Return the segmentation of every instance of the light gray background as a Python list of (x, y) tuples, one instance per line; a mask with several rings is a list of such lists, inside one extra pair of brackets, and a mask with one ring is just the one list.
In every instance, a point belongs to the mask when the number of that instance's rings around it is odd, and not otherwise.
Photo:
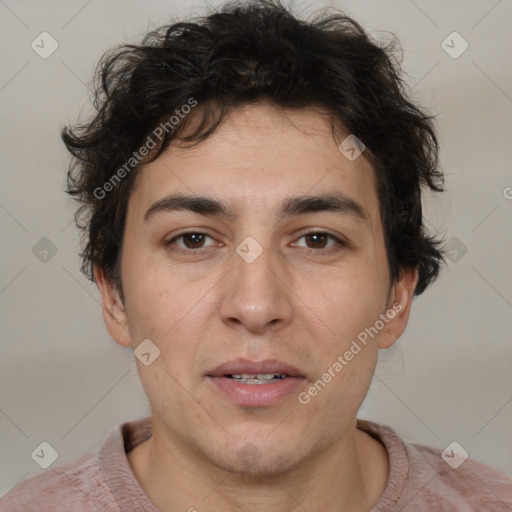
[[(202, 2), (187, 5), (182, 1), (24, 1), (0, 0), (1, 65), (0, 69), (1, 151), (0, 225), (2, 232), (2, 263), (0, 267), (0, 496), (22, 479), (42, 471), (30, 455), (43, 440), (50, 443), (60, 455), (52, 468), (97, 448), (113, 424), (149, 414), (149, 407), (139, 382), (132, 352), (113, 343), (104, 328), (98, 292), (79, 271), (79, 236), (72, 222), (73, 202), (63, 193), (68, 157), (58, 131), (88, 105), (88, 84), (97, 60), (107, 48), (127, 40), (136, 41), (147, 30), (181, 15), (202, 14)], [(296, 2), (306, 13), (328, 4), (347, 10), (379, 39), (387, 29), (398, 36), (403, 46), (405, 77), (415, 98), (437, 115), (447, 193), (427, 199), (425, 206), (429, 225), (439, 229), (455, 250), (437, 282), (414, 302), (409, 326), (395, 348), (383, 353), (368, 397), (359, 416), (391, 425), (406, 439), (443, 449), (455, 439), (476, 459), (512, 475), (512, 346), (511, 342), (512, 314), (512, 199), (511, 147), (512, 81), (512, 0), (414, 0)], [(30, 43), (45, 30), (59, 42), (58, 50), (45, 60), (33, 51)], [(455, 30), (470, 44), (458, 59), (451, 58), (440, 45)], [(42, 237), (48, 237), (59, 251), (44, 264), (31, 250)]]

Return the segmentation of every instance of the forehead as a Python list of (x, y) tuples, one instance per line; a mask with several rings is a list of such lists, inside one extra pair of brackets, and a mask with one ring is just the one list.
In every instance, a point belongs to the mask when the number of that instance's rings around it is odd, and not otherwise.
[[(155, 202), (177, 192), (191, 196), (211, 196), (222, 199), (233, 217), (263, 211), (276, 214), (283, 211), (283, 199), (300, 196), (315, 196), (339, 192), (362, 207), (374, 223), (378, 214), (375, 173), (363, 154), (351, 162), (338, 146), (348, 133), (333, 136), (329, 119), (314, 111), (305, 109), (280, 111), (265, 102), (238, 108), (229, 115), (215, 132), (204, 141), (187, 149), (178, 141), (174, 142), (154, 161), (140, 169), (128, 209), (136, 210), (140, 219)], [(186, 120), (188, 129), (194, 128), (201, 118), (198, 111), (192, 111)]]

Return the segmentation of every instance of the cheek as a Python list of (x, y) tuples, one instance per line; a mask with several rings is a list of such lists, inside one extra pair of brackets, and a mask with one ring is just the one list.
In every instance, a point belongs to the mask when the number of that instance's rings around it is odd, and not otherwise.
[(297, 407), (304, 408), (304, 413), (308, 416), (311, 430), (317, 428), (323, 432), (325, 437), (336, 436), (340, 433), (340, 426), (346, 427), (352, 418), (356, 417), (370, 385), (376, 358), (376, 351), (368, 347), (365, 352), (361, 351), (343, 366), (338, 360), (339, 366), (332, 364), (338, 359), (334, 358), (325, 369), (325, 373), (319, 376), (318, 380), (312, 383), (301, 396), (301, 404)]
[[(177, 276), (168, 274), (148, 272), (148, 279), (138, 279), (132, 290), (131, 300), (127, 307), (127, 318), (132, 338), (136, 337), (140, 341), (148, 337), (160, 350), (159, 364), (160, 378), (168, 381), (171, 374), (181, 382), (190, 378), (186, 371), (194, 366), (200, 342), (208, 331), (213, 306), (205, 297), (205, 287), (189, 287), (180, 283)], [(178, 386), (175, 380), (171, 379), (163, 389)], [(154, 379), (149, 374), (146, 379)]]
[(311, 337), (320, 341), (309, 347), (316, 361), (315, 366), (318, 372), (316, 379), (312, 384), (309, 407), (323, 417), (323, 411), (328, 410), (331, 420), (346, 416), (348, 411), (355, 414), (359, 408), (366, 394), (372, 378), (378, 354), (378, 341), (380, 333), (371, 329), (379, 319), (379, 315), (383, 312), (387, 290), (380, 279), (372, 272), (361, 270), (352, 274), (347, 273), (342, 278), (323, 280), (322, 292), (317, 291), (314, 298), (310, 293), (308, 301), (317, 304), (308, 321), (309, 325), (317, 325)]
[(173, 327), (186, 313), (187, 305), (190, 301), (188, 297), (193, 292), (181, 283), (179, 274), (173, 273), (164, 265), (152, 259), (150, 255), (139, 254), (136, 258), (132, 256), (123, 267), (123, 285), (127, 299), (126, 306), (126, 313), (131, 332), (144, 337), (159, 339)]
[[(195, 401), (191, 401), (190, 394), (184, 390), (191, 386), (177, 371), (170, 355), (162, 353), (149, 367), (140, 367), (138, 371), (140, 380), (154, 414), (165, 418), (164, 423), (172, 429), (178, 431), (183, 430), (183, 420), (186, 415), (187, 419), (185, 423), (190, 426), (203, 427), (209, 425), (199, 406), (196, 406)], [(183, 365), (181, 359), (178, 364)]]
[(351, 268), (347, 266), (346, 271), (342, 269), (336, 273), (332, 272), (330, 276), (325, 276), (321, 281), (321, 286), (311, 287), (309, 280), (303, 284), (301, 298), (311, 312), (308, 314), (313, 325), (317, 325), (317, 335), (321, 336), (330, 350), (342, 350), (368, 328), (374, 325), (384, 311), (387, 292), (387, 279), (377, 272), (377, 267), (361, 266), (355, 266)]

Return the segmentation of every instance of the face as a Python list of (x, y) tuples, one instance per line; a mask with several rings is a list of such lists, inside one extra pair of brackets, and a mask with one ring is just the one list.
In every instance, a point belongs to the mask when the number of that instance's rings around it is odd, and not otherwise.
[[(147, 367), (136, 358), (139, 374), (152, 408), (153, 421), (171, 445), (186, 447), (210, 463), (229, 471), (274, 474), (294, 467), (338, 442), (354, 428), (356, 415), (369, 387), (379, 347), (388, 347), (401, 335), (406, 325), (416, 276), (406, 273), (398, 283), (390, 284), (374, 172), (363, 154), (352, 162), (337, 147), (347, 134), (335, 141), (326, 118), (308, 110), (279, 112), (265, 103), (239, 109), (207, 141), (187, 149), (174, 145), (153, 162), (142, 169), (129, 201), (122, 250), (122, 279), (125, 302), (97, 271), (107, 327), (117, 343), (135, 348), (144, 340), (151, 339), (150, 353), (158, 348), (161, 354)], [(250, 384), (220, 375), (250, 373), (233, 367), (214, 369), (239, 357), (255, 364), (272, 358), (295, 368), (288, 377), (269, 384)], [(220, 216), (215, 208), (174, 208), (177, 204), (162, 200), (177, 193), (192, 198), (200, 196), (221, 202), (229, 215)], [(291, 197), (329, 195), (338, 198), (337, 209), (329, 202), (289, 203)]]

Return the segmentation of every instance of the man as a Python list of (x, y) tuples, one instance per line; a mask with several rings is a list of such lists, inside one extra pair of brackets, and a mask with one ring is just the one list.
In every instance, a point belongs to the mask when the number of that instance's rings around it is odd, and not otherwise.
[(436, 278), (442, 257), (438, 239), (427, 235), (422, 223), (421, 186), (442, 192), (443, 177), (437, 166), (437, 141), (431, 118), (407, 99), (388, 51), (370, 40), (358, 24), (342, 15), (301, 22), (279, 3), (262, 1), (244, 5), (230, 4), (205, 19), (164, 27), (148, 35), (142, 44), (119, 48), (105, 56), (98, 71), (97, 114), (87, 125), (63, 130), (63, 140), (76, 159), (68, 174), (68, 192), (80, 201), (77, 222), (87, 235), (82, 269), (100, 288), (106, 326), (114, 341), (135, 351), (139, 374), (152, 409), (151, 418), (129, 421), (113, 427), (99, 452), (47, 471), (18, 485), (1, 502), (2, 510), (229, 511), (234, 510), (267, 511), (512, 510), (512, 479), (470, 458), (453, 470), (435, 449), (403, 442), (391, 428), (356, 418), (371, 382), (379, 348), (389, 348), (406, 329), (412, 302)]

